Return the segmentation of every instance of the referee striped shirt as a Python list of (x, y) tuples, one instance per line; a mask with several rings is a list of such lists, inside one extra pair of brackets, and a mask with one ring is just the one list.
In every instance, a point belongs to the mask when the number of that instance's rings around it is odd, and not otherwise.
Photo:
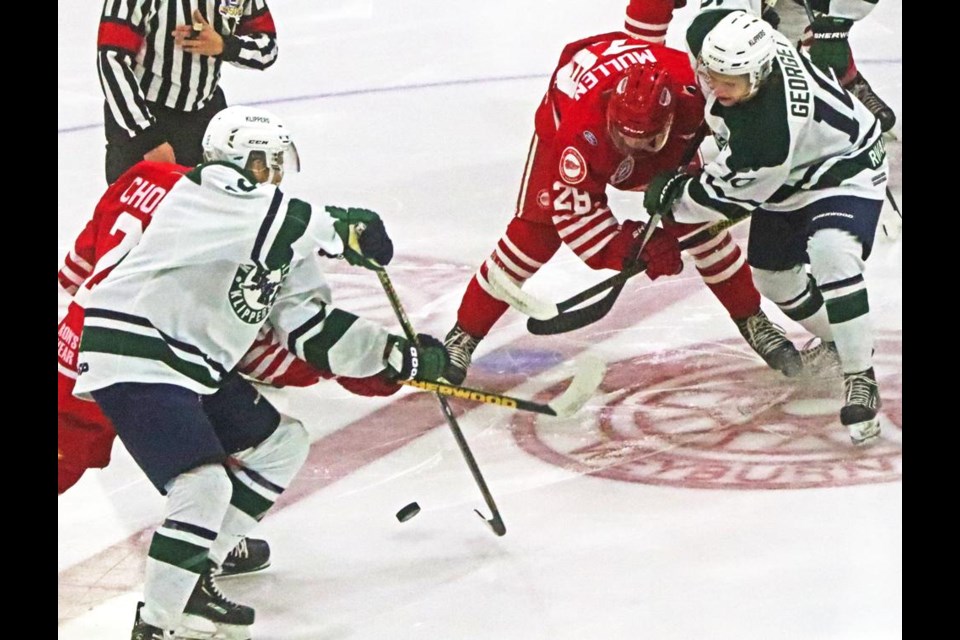
[[(155, 122), (147, 103), (157, 103), (176, 110), (187, 112), (202, 109), (214, 95), (220, 79), (220, 66), (225, 61), (250, 69), (265, 69), (274, 63), (278, 53), (274, 22), (265, 0), (105, 0), (98, 33), (98, 69), (103, 92), (114, 120), (134, 138), (146, 132)], [(191, 24), (193, 9), (198, 9), (205, 19), (224, 38), (224, 51), (217, 57), (190, 54), (175, 46), (172, 32), (178, 25)]]

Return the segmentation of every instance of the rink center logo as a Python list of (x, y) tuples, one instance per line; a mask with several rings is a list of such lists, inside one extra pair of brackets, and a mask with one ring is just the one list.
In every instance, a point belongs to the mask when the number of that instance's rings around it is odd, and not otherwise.
[(288, 266), (269, 271), (252, 264), (239, 266), (232, 281), (228, 295), (230, 305), (239, 319), (248, 324), (258, 324), (263, 322), (269, 313), (276, 298), (281, 284), (288, 271)]
[[(558, 428), (556, 423), (531, 414), (517, 414), (513, 419), (513, 434), (520, 447), (536, 457), (573, 472), (622, 482), (696, 489), (749, 490), (788, 490), (837, 487), (902, 481), (902, 335), (900, 331), (878, 332), (874, 359), (882, 400), (880, 441), (865, 447), (854, 447), (839, 419), (844, 384), (838, 371), (787, 379), (766, 368), (741, 341), (729, 340), (612, 362), (597, 395), (575, 419), (575, 429)], [(544, 391), (543, 396), (558, 396), (565, 386), (561, 383)], [(705, 360), (703, 353), (718, 354)]]

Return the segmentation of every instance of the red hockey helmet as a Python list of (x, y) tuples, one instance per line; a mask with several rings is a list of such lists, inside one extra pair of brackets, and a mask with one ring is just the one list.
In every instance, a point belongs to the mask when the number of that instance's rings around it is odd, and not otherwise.
[(626, 153), (644, 152), (657, 153), (665, 146), (674, 120), (676, 99), (668, 72), (655, 65), (639, 65), (632, 68), (621, 78), (609, 100), (607, 111), (608, 130), (614, 142), (620, 150)]

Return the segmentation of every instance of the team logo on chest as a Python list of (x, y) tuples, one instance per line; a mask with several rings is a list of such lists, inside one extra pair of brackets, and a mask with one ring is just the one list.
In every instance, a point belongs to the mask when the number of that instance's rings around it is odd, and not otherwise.
[(236, 20), (242, 17), (243, 11), (243, 0), (222, 0), (218, 10), (221, 15), (228, 19), (232, 19)]
[(632, 173), (636, 162), (632, 156), (627, 156), (620, 164), (610, 179), (610, 185), (616, 185), (627, 179)]
[(288, 271), (289, 267), (285, 266), (279, 269), (268, 271), (254, 265), (240, 265), (232, 281), (228, 296), (232, 308), (239, 319), (248, 324), (258, 324), (264, 321), (269, 313), (276, 298), (282, 281)]
[(567, 184), (577, 184), (581, 182), (586, 178), (587, 172), (587, 164), (581, 153), (575, 147), (569, 146), (562, 151), (559, 168), (561, 176)]

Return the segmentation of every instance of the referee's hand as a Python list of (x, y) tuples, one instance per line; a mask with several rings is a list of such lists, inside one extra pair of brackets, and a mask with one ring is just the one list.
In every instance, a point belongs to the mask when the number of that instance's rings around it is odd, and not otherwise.
[(223, 39), (220, 34), (216, 32), (204, 18), (200, 11), (195, 9), (193, 13), (193, 24), (178, 25), (171, 33), (175, 40), (175, 45), (181, 48), (185, 52), (196, 55), (217, 56), (223, 52)]

